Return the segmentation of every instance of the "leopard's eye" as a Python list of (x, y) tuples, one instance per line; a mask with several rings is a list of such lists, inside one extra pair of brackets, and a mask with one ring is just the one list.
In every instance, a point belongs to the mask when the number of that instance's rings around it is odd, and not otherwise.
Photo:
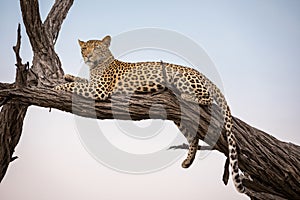
[(86, 50), (87, 48), (86, 47), (82, 47), (81, 50)]

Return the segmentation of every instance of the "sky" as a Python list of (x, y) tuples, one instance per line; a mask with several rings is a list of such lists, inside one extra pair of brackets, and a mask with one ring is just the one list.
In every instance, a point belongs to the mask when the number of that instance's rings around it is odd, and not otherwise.
[[(201, 47), (212, 61), (220, 77), (225, 95), (233, 115), (253, 126), (270, 134), (283, 141), (300, 144), (299, 128), (300, 110), (300, 91), (298, 87), (300, 70), (300, 2), (296, 0), (258, 0), (248, 1), (240, 0), (224, 1), (220, 0), (180, 1), (100, 1), (87, 0), (83, 1), (75, 1), (62, 27), (56, 46), (56, 50), (62, 62), (64, 72), (77, 75), (82, 70), (83, 64), (77, 40), (100, 39), (107, 35), (111, 35), (113, 44), (115, 38), (129, 31), (148, 28), (173, 31), (190, 39)], [(10, 165), (7, 173), (0, 186), (0, 199), (12, 200), (21, 199), (121, 199), (170, 199), (175, 200), (184, 198), (195, 199), (247, 199), (244, 195), (238, 194), (230, 179), (228, 187), (222, 184), (222, 173), (225, 157), (218, 152), (212, 152), (203, 157), (198, 157), (188, 171), (181, 168), (182, 157), (162, 170), (140, 175), (135, 175), (114, 170), (100, 163), (84, 145), (76, 123), (76, 119), (72, 114), (31, 106), (28, 111), (25, 121), (23, 133), (15, 153), (19, 158)], [(16, 26), (22, 20), (18, 1), (1, 0), (0, 20), (0, 82), (13, 82), (15, 74), (13, 47), (16, 41)], [(181, 64), (182, 59), (164, 52), (144, 49), (121, 57), (124, 61), (161, 60)], [(115, 121), (101, 121), (97, 124), (108, 139), (110, 134), (123, 135), (119, 123)], [(21, 54), (24, 61), (32, 61), (32, 55), (29, 42), (22, 23), (22, 45)], [(128, 152), (137, 150), (134, 145), (145, 144), (140, 140), (127, 144), (125, 139), (116, 141), (109, 140), (118, 144), (118, 148)], [(40, 12), (44, 20), (54, 1), (40, 0)], [(176, 127), (166, 121), (163, 132), (176, 133)], [(154, 151), (157, 146), (147, 145), (143, 151), (148, 152)], [(134, 125), (147, 127), (147, 121)], [(155, 41), (160, 36), (153, 35), (151, 40)], [(133, 145), (132, 149), (127, 147)]]

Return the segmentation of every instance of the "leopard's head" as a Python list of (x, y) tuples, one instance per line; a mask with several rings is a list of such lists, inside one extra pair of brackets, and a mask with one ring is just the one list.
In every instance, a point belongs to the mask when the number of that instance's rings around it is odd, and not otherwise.
[(78, 40), (79, 44), (81, 48), (81, 53), (85, 63), (91, 68), (94, 68), (100, 65), (110, 61), (113, 59), (113, 55), (109, 49), (111, 38), (110, 36), (106, 36), (101, 40), (90, 40), (86, 42), (85, 42)]

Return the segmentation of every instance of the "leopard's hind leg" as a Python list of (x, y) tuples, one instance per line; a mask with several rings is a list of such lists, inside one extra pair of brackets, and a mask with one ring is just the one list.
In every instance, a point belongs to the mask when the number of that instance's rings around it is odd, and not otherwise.
[(182, 166), (183, 168), (187, 168), (190, 167), (193, 162), (195, 158), (198, 147), (199, 138), (195, 135), (189, 133), (188, 128), (181, 123), (179, 123), (175, 122), (175, 123), (178, 127), (181, 132), (186, 138), (189, 144), (188, 154), (187, 155), (186, 159), (182, 162)]
[(209, 92), (206, 88), (202, 87), (204, 88), (200, 90), (198, 89), (194, 89), (193, 93), (181, 93), (181, 96), (184, 100), (192, 102), (199, 103), (200, 105), (211, 106), (213, 102), (213, 100)]

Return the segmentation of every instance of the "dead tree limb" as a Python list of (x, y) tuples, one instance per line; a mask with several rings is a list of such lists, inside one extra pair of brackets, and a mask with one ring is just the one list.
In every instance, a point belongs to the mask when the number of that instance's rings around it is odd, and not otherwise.
[[(169, 147), (169, 149), (174, 149), (172, 150), (181, 149), (187, 149), (185, 150), (189, 149), (189, 145), (185, 143), (182, 143), (184, 144)], [(214, 150), (214, 147), (210, 146), (200, 146), (199, 144), (198, 149), (199, 150), (206, 150), (211, 151), (209, 150)]]
[[(54, 49), (54, 45), (63, 21), (73, 2), (72, 0), (56, 0), (45, 22), (41, 22), (37, 0), (20, 0), (23, 19), (30, 41), (34, 55), (32, 65), (28, 71), (28, 66), (24, 65), (20, 59), (19, 50), (20, 38), (18, 33), (17, 44), (15, 48), (17, 61), (17, 69), (16, 82), (12, 84), (0, 83), (0, 106), (2, 106), (0, 117), (0, 180), (2, 180), (9, 164), (14, 158), (13, 153), (21, 135), (23, 122), (28, 106), (32, 105), (49, 108), (53, 108), (68, 112), (85, 117), (104, 119), (111, 119), (136, 120), (149, 119), (149, 111), (151, 107), (151, 119), (163, 119), (175, 121), (185, 120), (192, 124), (198, 124), (198, 111), (198, 105), (189, 103), (184, 101), (169, 91), (165, 91), (156, 95), (146, 94), (134, 94), (130, 97), (117, 96), (107, 101), (94, 101), (76, 96), (69, 93), (55, 91), (51, 88), (59, 82), (63, 82), (62, 78), (63, 72), (60, 61)], [(240, 148), (239, 161), (240, 169), (250, 175), (253, 181), (245, 180), (243, 182), (249, 192), (246, 194), (252, 199), (299, 199), (300, 193), (300, 146), (280, 141), (270, 135), (250, 126), (237, 118), (233, 118), (234, 126), (233, 131), (237, 139)], [(224, 133), (219, 137), (219, 128), (222, 124), (222, 117), (217, 106), (213, 105), (211, 109), (200, 107), (201, 119), (199, 126), (191, 126), (197, 133), (200, 139), (204, 139), (206, 131), (210, 125), (209, 135), (212, 139), (206, 141), (209, 146), (214, 145), (214, 149), (228, 156), (227, 142), (224, 138)], [(215, 136), (219, 138), (215, 145), (212, 141)], [(153, 104), (160, 105), (152, 108)]]
[(58, 38), (59, 32), (60, 31), (63, 20), (66, 18), (67, 14), (73, 3), (73, 0), (64, 1), (56, 0), (46, 19), (44, 23), (45, 30), (49, 30), (47, 32), (48, 35), (47, 36), (53, 43), (54, 46)]
[[(0, 114), (0, 145), (1, 143), (0, 152), (0, 181), (2, 180), (6, 172), (10, 162), (15, 159), (13, 156), (14, 150), (19, 141), (22, 132), (23, 122), (29, 104), (23, 103), (17, 102), (19, 101), (13, 102), (9, 102), (10, 96), (4, 96), (6, 97), (2, 98), (1, 104), (2, 108)], [(12, 88), (16, 88), (21, 89), (22, 87), (26, 87), (27, 83), (27, 78), (28, 64), (23, 64), (19, 53), (20, 51), (21, 42), (20, 23), (17, 32), (17, 44), (13, 47), (16, 57), (16, 68), (17, 66), (16, 73), (15, 84), (9, 84)]]

